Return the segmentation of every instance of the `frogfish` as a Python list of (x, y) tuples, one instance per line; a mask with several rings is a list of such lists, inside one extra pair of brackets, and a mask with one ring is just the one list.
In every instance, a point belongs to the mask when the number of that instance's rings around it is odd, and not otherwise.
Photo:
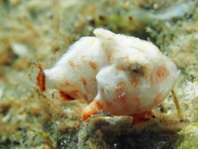
[(37, 83), (41, 91), (45, 91), (48, 88), (54, 88), (58, 90), (62, 98), (66, 100), (84, 99), (89, 103), (84, 109), (82, 113), (82, 119), (87, 120), (92, 115), (96, 114), (100, 111), (108, 112), (113, 115), (139, 115), (150, 112), (153, 108), (163, 102), (174, 86), (177, 80), (179, 73), (176, 66), (166, 55), (162, 54), (158, 48), (151, 42), (142, 40), (136, 37), (117, 34), (102, 28), (98, 28), (93, 31), (96, 37), (83, 37), (70, 46), (69, 50), (56, 62), (52, 68), (43, 70), (39, 64), (38, 66), (40, 70), (37, 79)]

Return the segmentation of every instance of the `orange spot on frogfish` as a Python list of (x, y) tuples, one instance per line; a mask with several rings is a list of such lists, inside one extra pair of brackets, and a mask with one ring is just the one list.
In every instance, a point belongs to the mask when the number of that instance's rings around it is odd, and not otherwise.
[(83, 78), (80, 79), (80, 80), (83, 84), (85, 87), (87, 84), (87, 83), (85, 79)]
[(168, 75), (168, 71), (165, 66), (161, 66), (157, 69), (156, 76), (157, 77), (156, 81), (159, 82), (163, 81), (167, 76)]
[(97, 64), (91, 61), (90, 60), (89, 64), (92, 69), (96, 71), (97, 69), (98, 71), (98, 67)]

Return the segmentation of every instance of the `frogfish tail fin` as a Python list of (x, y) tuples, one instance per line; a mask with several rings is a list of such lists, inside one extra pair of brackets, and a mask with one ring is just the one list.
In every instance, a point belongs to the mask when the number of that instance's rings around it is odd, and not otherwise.
[(46, 89), (46, 79), (45, 74), (41, 65), (39, 64), (35, 64), (36, 66), (39, 70), (38, 74), (36, 80), (37, 78), (37, 86), (38, 86), (40, 91), (45, 91)]

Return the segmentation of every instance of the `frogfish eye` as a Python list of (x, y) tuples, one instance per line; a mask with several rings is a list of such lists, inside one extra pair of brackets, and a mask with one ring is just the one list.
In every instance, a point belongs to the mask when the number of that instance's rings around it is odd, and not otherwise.
[(136, 68), (134, 68), (133, 67), (132, 72), (137, 73), (140, 71)]

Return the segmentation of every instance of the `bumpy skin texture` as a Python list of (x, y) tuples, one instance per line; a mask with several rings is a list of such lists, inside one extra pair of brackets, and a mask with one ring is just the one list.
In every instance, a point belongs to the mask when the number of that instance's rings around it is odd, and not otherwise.
[(74, 99), (83, 98), (87, 100), (89, 104), (84, 110), (82, 117), (85, 121), (90, 115), (98, 113), (99, 109), (108, 112), (114, 115), (133, 115), (149, 111), (154, 107), (161, 103), (167, 96), (174, 85), (177, 79), (179, 73), (174, 63), (159, 51), (157, 47), (151, 43), (137, 38), (113, 33), (107, 30), (99, 28), (94, 30), (95, 37), (84, 37), (72, 45), (67, 53), (63, 55), (51, 69), (44, 70), (47, 85), (51, 87), (60, 90), (62, 97)]

